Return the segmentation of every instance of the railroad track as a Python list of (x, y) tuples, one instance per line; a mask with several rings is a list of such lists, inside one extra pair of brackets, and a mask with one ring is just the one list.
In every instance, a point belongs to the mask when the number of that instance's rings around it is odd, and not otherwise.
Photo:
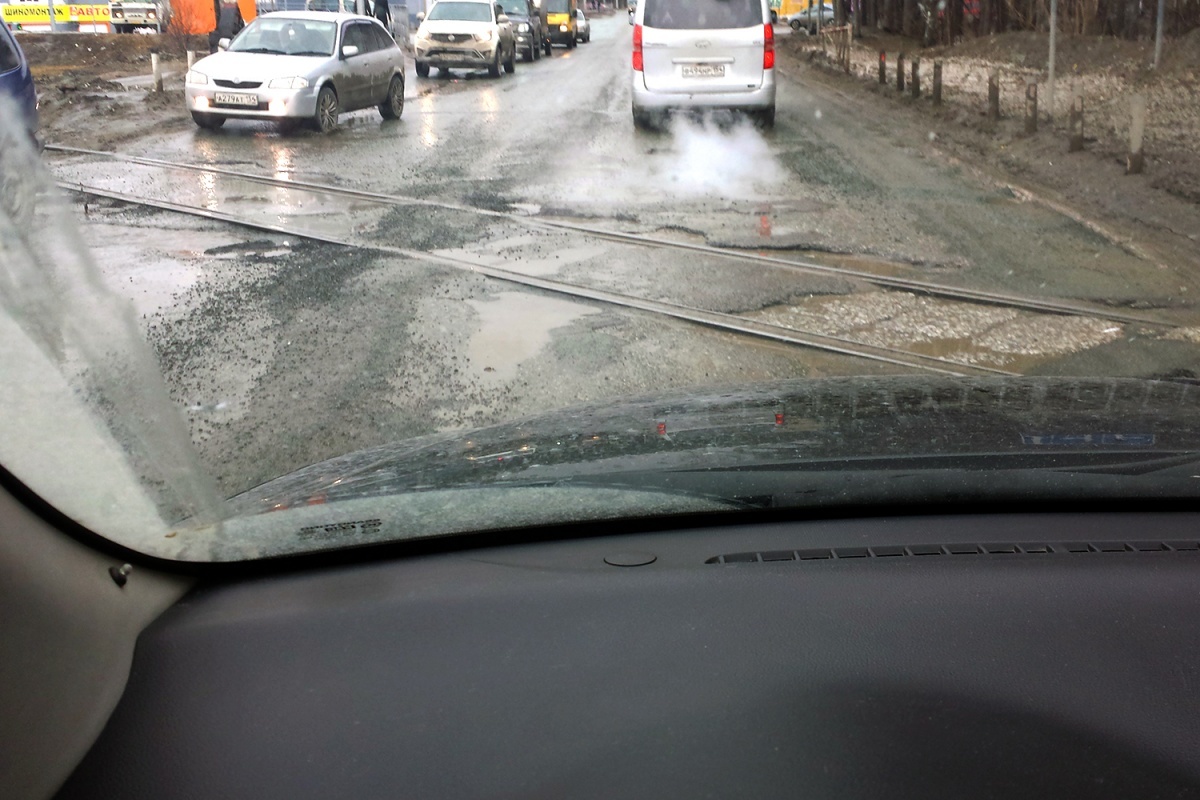
[[(947, 375), (1015, 375), (1020, 373), (983, 365), (968, 364), (901, 348), (869, 344), (839, 336), (775, 325), (739, 316), (513, 272), (467, 254), (435, 253), (318, 231), (309, 226), (266, 221), (207, 207), (144, 196), (80, 182), (59, 180), (58, 185), (64, 189), (138, 205), (200, 217), (284, 235), (445, 265), (529, 288), (681, 320), (739, 335)], [(1008, 307), (1031, 313), (1090, 317), (1151, 327), (1172, 327), (1167, 323), (1138, 315), (1070, 303), (971, 290), (868, 273), (862, 271), (690, 244), (464, 205), (260, 175), (219, 167), (180, 163), (100, 151), (50, 145), (45, 149), (63, 153), (99, 157), (155, 169), (219, 175), (253, 183), (384, 206), (419, 205), (470, 213), (544, 230), (574, 233), (621, 244), (702, 254), (731, 261), (808, 274), (834, 275), (881, 287), (962, 302)]]
[(46, 150), (68, 154), (92, 156), (148, 167), (225, 176), (263, 185), (304, 191), (393, 206), (417, 205), (469, 213), (545, 230), (572, 232), (594, 238), (642, 247), (700, 254), (732, 262), (761, 265), (792, 272), (840, 277), (884, 288), (957, 301), (998, 306), (1039, 313), (1094, 317), (1125, 323), (1168, 328), (1174, 325), (1151, 317), (1107, 307), (966, 288), (912, 279), (881, 275), (859, 270), (699, 244), (680, 242), (642, 234), (625, 233), (581, 224), (404, 195), (373, 192), (311, 182), (273, 177), (215, 166), (175, 162), (109, 152), (47, 144)]

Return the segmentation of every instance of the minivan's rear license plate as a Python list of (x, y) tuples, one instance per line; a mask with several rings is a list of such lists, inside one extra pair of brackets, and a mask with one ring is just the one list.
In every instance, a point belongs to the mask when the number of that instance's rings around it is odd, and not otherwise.
[(725, 77), (725, 66), (722, 64), (711, 65), (707, 64), (682, 65), (682, 77), (695, 77), (700, 78), (721, 77)]
[(257, 95), (253, 94), (231, 93), (216, 93), (214, 99), (216, 104), (221, 105), (244, 106), (257, 106), (259, 103)]

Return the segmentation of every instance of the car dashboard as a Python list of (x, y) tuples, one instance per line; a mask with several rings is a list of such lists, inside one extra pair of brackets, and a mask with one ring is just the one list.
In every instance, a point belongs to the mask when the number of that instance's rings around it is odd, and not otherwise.
[(58, 792), (60, 798), (171, 797), (811, 797), (815, 798), (1188, 797), (1200, 795), (1200, 528), (1193, 512), (1072, 508), (1034, 511), (693, 520), (695, 525), (631, 523), (460, 539), (199, 574), (194, 587), (139, 634), (124, 694), (94, 745)]

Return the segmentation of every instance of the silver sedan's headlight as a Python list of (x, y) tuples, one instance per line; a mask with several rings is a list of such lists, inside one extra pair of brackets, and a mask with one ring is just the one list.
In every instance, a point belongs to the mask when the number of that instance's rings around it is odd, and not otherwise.
[(186, 74), (185, 79), (186, 85), (205, 85), (209, 83), (207, 75), (194, 70), (190, 70)]
[(430, 33), (426, 30), (422, 28), (418, 30), (417, 35), (417, 39), (424, 41), (430, 39)]
[(518, 32), (525, 33), (529, 32), (530, 28), (529, 24), (525, 23), (520, 23), (518, 27)]
[(303, 89), (309, 87), (309, 82), (306, 78), (300, 77), (284, 77), (272, 79), (268, 84), (268, 88), (273, 89)]
[(486, 42), (493, 40), (494, 32), (490, 29), (483, 34), (474, 34), (475, 41)]

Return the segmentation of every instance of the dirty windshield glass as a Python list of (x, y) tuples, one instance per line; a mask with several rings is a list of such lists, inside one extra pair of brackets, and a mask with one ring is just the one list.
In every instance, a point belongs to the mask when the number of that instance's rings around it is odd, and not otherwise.
[(418, 539), (602, 521), (611, 529), (762, 512), (863, 514), (875, 510), (1194, 502), (1200, 484), (1200, 110), (1200, 1), (1073, 3), (854, 0), (811, 15), (808, 0), (655, 0), (584, 3), (590, 26), (466, 26), (494, 18), (488, 3), (424, 0), (375, 8), (399, 46), (335, 58), (336, 15), (177, 0), (155, 24), (35, 3), (4, 4), (0, 80), (0, 482), (122, 545), (169, 560), (238, 561)]
[(6, 36), (0, 35), (0, 72), (4, 72), (16, 69), (19, 63), (17, 52), (14, 46)]
[(491, 8), (489, 4), (475, 2), (467, 3), (450, 0), (444, 0), (435, 4), (427, 18), (433, 20), (453, 20), (483, 22), (491, 21)]
[(265, 18), (253, 22), (231, 43), (229, 50), (233, 52), (258, 52), (289, 55), (301, 54), (332, 55), (336, 36), (336, 24), (328, 22)]
[(512, 15), (529, 16), (529, 9), (526, 0), (504, 0), (506, 1), (498, 4), (503, 8), (505, 14)]

